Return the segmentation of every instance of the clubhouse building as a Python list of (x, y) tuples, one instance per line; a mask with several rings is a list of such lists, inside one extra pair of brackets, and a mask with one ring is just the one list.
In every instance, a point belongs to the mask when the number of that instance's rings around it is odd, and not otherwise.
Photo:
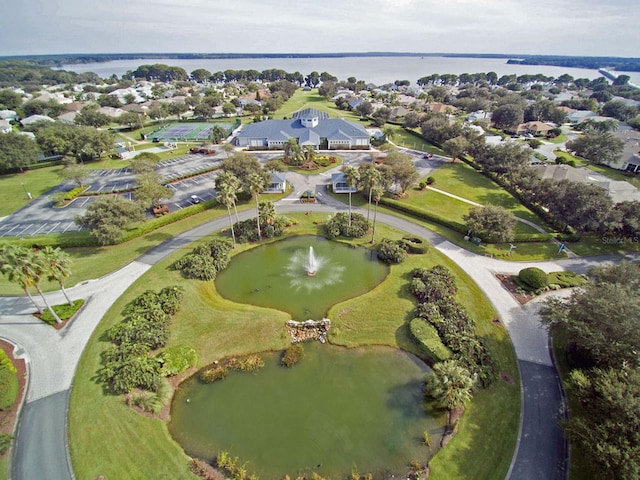
[(293, 114), (291, 119), (281, 120), (268, 120), (244, 126), (235, 136), (233, 141), (236, 146), (251, 149), (283, 149), (285, 144), (292, 138), (296, 139), (300, 146), (313, 146), (316, 150), (345, 149), (370, 149), (370, 136), (366, 129), (360, 125), (340, 119), (331, 119), (327, 113), (311, 108), (307, 108)]

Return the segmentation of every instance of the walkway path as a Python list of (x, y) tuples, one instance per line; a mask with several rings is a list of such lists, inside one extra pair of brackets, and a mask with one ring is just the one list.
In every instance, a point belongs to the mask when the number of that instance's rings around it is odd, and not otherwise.
[[(84, 298), (87, 304), (68, 326), (59, 331), (54, 330), (32, 317), (33, 308), (24, 297), (0, 297), (0, 336), (17, 345), (16, 354), (27, 358), (29, 370), (28, 390), (18, 427), (12, 462), (12, 479), (17, 480), (41, 479), (44, 471), (48, 478), (65, 480), (74, 478), (68, 457), (66, 423), (69, 393), (80, 356), (93, 331), (113, 302), (155, 263), (177, 249), (213, 231), (226, 226), (226, 218), (221, 218), (174, 237), (143, 254), (135, 261), (117, 271), (98, 279), (84, 282), (67, 290), (73, 299)], [(557, 426), (557, 421), (563, 410), (561, 391), (549, 349), (547, 332), (538, 325), (537, 303), (522, 308), (500, 284), (495, 276), (496, 272), (517, 273), (523, 264), (496, 260), (476, 255), (456, 246), (429, 230), (394, 216), (378, 213), (379, 221), (427, 239), (438, 249), (463, 268), (483, 290), (499, 313), (511, 337), (519, 363), (524, 396), (520, 440), (508, 478), (527, 480), (556, 478), (564, 480), (566, 460), (562, 435)], [(280, 213), (311, 211), (330, 212), (348, 207), (327, 195), (321, 195), (324, 204), (301, 204), (286, 198), (276, 207)], [(585, 271), (592, 265), (612, 259), (571, 259), (537, 263), (546, 271), (566, 269)], [(46, 294), (51, 303), (64, 303), (60, 291)], [(313, 183), (309, 177), (293, 179), (295, 185), (305, 188)], [(251, 211), (241, 213), (241, 220), (251, 217)]]

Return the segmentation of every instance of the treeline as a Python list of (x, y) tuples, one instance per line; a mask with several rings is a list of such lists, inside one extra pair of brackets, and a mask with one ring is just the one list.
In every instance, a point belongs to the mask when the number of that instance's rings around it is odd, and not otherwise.
[(32, 86), (34, 91), (41, 89), (41, 85), (73, 84), (93, 81), (98, 78), (96, 74), (92, 73), (87, 73), (79, 74), (72, 72), (61, 70), (53, 70), (48, 67), (38, 65), (32, 62), (24, 61), (2, 61), (0, 64), (0, 87), (21, 86)]
[(537, 55), (535, 56), (523, 56), (517, 59), (509, 59), (507, 64), (536, 65), (542, 65), (590, 69), (611, 68), (620, 71), (640, 71), (640, 58), (606, 57), (582, 57), (545, 55)]

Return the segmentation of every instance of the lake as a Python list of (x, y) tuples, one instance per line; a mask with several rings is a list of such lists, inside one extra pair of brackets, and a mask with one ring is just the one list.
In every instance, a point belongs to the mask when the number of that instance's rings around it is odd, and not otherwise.
[[(114, 74), (120, 77), (128, 71), (136, 70), (140, 65), (147, 64), (162, 63), (183, 68), (189, 73), (199, 68), (203, 68), (212, 72), (223, 71), (228, 69), (239, 70), (254, 69), (260, 71), (275, 68), (284, 70), (290, 73), (299, 72), (306, 76), (313, 71), (321, 73), (325, 71), (344, 81), (351, 76), (379, 86), (397, 80), (408, 80), (415, 84), (419, 78), (436, 73), (441, 74), (484, 73), (492, 71), (501, 76), (507, 74), (542, 74), (556, 78), (566, 73), (576, 78), (587, 78), (592, 79), (602, 76), (597, 70), (546, 66), (509, 65), (506, 58), (486, 58), (393, 56), (395, 57), (352, 57), (330, 58), (253, 58), (231, 59), (169, 59), (165, 58), (132, 60), (119, 60), (100, 63), (77, 64), (62, 66), (63, 69), (78, 73), (93, 72), (104, 78), (110, 77)], [(640, 72), (617, 72), (629, 75), (634, 82), (640, 83)]]

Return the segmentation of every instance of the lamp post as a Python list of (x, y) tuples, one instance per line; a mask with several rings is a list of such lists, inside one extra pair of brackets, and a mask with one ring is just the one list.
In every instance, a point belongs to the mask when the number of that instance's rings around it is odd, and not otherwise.
[(28, 199), (31, 200), (32, 198), (31, 194), (27, 190), (25, 185), (22, 181), (21, 184), (23, 188)]

